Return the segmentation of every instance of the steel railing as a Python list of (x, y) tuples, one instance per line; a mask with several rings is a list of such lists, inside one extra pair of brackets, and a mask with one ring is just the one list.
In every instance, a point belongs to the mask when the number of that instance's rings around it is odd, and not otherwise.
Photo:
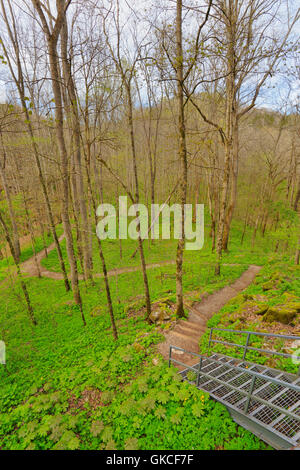
[[(300, 436), (300, 417), (299, 413), (300, 403), (300, 379), (296, 376), (252, 363), (248, 366), (240, 360), (225, 355), (218, 359), (191, 352), (179, 347), (171, 345), (169, 352), (169, 366), (174, 363), (185, 368), (180, 373), (182, 377), (208, 393), (213, 397), (242, 414), (249, 416), (277, 435), (284, 434), (282, 430), (286, 425), (286, 420), (296, 436)], [(197, 363), (191, 366), (171, 356), (173, 350), (177, 350), (197, 358)], [(263, 409), (274, 416), (272, 423), (254, 415)], [(272, 371), (284, 377), (286, 381), (266, 374)], [(191, 370), (196, 376), (190, 380), (187, 375)], [(247, 367), (260, 368), (261, 372), (250, 369)], [(295, 443), (289, 435), (285, 436), (290, 442)], [(239, 361), (239, 365), (230, 363), (234, 361)], [(279, 421), (281, 431), (277, 430)], [(291, 392), (293, 397), (291, 403)]]
[[(268, 354), (275, 355), (283, 357), (292, 359), (296, 361), (300, 364), (300, 356), (293, 354), (280, 352), (278, 351), (259, 348), (254, 347), (249, 345), (251, 336), (259, 336), (273, 338), (277, 338), (285, 340), (290, 340), (299, 341), (299, 349), (300, 347), (300, 336), (277, 334), (268, 333), (260, 332), (256, 332), (244, 330), (237, 330), (214, 327), (210, 329), (210, 334), (208, 346), (210, 348), (212, 343), (221, 344), (241, 348), (244, 350), (243, 355), (243, 360), (247, 359), (246, 358), (247, 351), (255, 351)], [(216, 331), (228, 332), (247, 335), (245, 344), (241, 344), (233, 343), (228, 341), (213, 339), (213, 332)], [(300, 375), (300, 365), (297, 373)]]

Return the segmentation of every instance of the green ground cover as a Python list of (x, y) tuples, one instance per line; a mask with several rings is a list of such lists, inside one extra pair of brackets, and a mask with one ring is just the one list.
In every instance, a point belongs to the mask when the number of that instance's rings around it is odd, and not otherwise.
[[(272, 235), (263, 237), (259, 234), (257, 236), (257, 242), (253, 250), (251, 247), (251, 233), (246, 233), (243, 246), (240, 244), (243, 228), (241, 223), (234, 221), (231, 234), (230, 247), (230, 252), (223, 255), (223, 263), (239, 263), (245, 266), (252, 263), (256, 263), (261, 265), (269, 261), (270, 254), (270, 246), (273, 240)], [(129, 240), (122, 240), (122, 257), (120, 260), (120, 249), (119, 240), (106, 240), (102, 242), (103, 248), (108, 270), (130, 266), (140, 266), (139, 252), (132, 258), (137, 246), (136, 241), (128, 239)], [(176, 254), (177, 240), (172, 239), (170, 240), (160, 240), (156, 241), (152, 244), (148, 239), (144, 241), (145, 258), (147, 263), (156, 263), (175, 259)], [(205, 228), (205, 242), (203, 248), (199, 251), (186, 251), (184, 256), (186, 261), (204, 263), (213, 265), (215, 261), (215, 255), (211, 253), (211, 243), (208, 235), (209, 231), (209, 220), (207, 218)], [(42, 265), (49, 270), (59, 272), (61, 271), (57, 253), (54, 249), (48, 256), (42, 260)], [(93, 234), (93, 254), (94, 272), (102, 272), (101, 263), (99, 258), (96, 234)], [(69, 270), (69, 266), (66, 249), (66, 243), (64, 239), (61, 244), (63, 254), (67, 269)], [(78, 263), (79, 272), (82, 272), (80, 264)]]
[[(147, 324), (139, 311), (143, 306), (143, 285), (141, 271), (111, 277), (110, 282), (119, 335), (118, 342), (113, 342), (103, 280), (97, 279), (94, 287), (81, 282), (84, 310), (87, 320), (87, 327), (82, 326), (80, 314), (72, 299), (72, 293), (65, 293), (63, 282), (48, 279), (27, 278), (26, 282), (38, 322), (36, 328), (30, 324), (18, 282), (1, 284), (0, 289), (0, 338), (5, 341), (7, 348), (7, 366), (0, 367), (0, 449), (264, 449), (268, 447), (257, 438), (234, 423), (225, 408), (191, 385), (180, 382), (176, 369), (169, 369), (154, 348), (163, 338), (158, 329)], [(266, 251), (263, 238), (253, 254), (247, 242), (242, 253), (238, 246), (241, 233), (239, 227), (234, 227), (232, 251), (224, 256), (224, 263), (240, 263), (233, 266), (223, 266), (221, 278), (214, 277), (214, 258), (208, 245), (200, 252), (185, 253), (184, 276), (184, 290), (193, 293), (192, 300), (199, 300), (203, 292), (211, 293), (238, 278), (250, 263), (270, 260), (270, 254)], [(148, 271), (152, 302), (168, 296), (175, 301), (175, 266), (169, 265)], [(166, 258), (172, 259), (174, 253), (168, 251), (161, 241), (147, 257), (147, 262), (161, 260), (164, 251)], [(110, 269), (116, 265), (118, 254), (118, 244), (111, 243), (106, 246)], [(133, 248), (130, 243), (124, 249), (124, 265), (127, 265)], [(274, 266), (279, 255), (272, 255)], [(250, 288), (255, 290), (260, 288), (258, 283)], [(218, 323), (215, 316), (211, 324)], [(270, 273), (263, 271), (267, 279)]]

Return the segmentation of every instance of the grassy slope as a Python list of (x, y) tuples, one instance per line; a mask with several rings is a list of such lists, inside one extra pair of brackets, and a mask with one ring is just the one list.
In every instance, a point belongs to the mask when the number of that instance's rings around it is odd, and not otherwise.
[[(7, 275), (11, 266), (15, 265), (11, 256), (0, 261), (0, 281), (6, 278)], [(21, 263), (27, 260), (32, 257), (34, 253), (31, 243), (22, 249), (20, 260)], [(36, 254), (44, 249), (43, 239), (41, 235), (35, 237), (34, 250), (35, 248)], [(53, 243), (53, 237), (51, 233), (49, 235), (45, 235), (45, 241), (47, 246)], [(63, 232), (62, 226), (60, 224), (56, 229), (59, 238)]]
[[(73, 295), (65, 293), (62, 282), (45, 279), (28, 279), (27, 282), (39, 324), (35, 329), (29, 323), (18, 284), (11, 290), (1, 287), (0, 324), (0, 337), (7, 343), (7, 368), (0, 368), (0, 449), (46, 448), (121, 449), (193, 449), (236, 448), (251, 449), (266, 448), (263, 443), (234, 423), (225, 408), (188, 384), (179, 382), (177, 374), (156, 356), (154, 345), (162, 339), (154, 326), (148, 326), (140, 316), (128, 316), (125, 307), (133, 303), (138, 308), (142, 303), (143, 286), (141, 272), (136, 272), (112, 278), (111, 285), (120, 336), (116, 344), (112, 338), (103, 281), (98, 279), (95, 287), (82, 288), (87, 327), (82, 327), (79, 314), (71, 299)], [(185, 289), (212, 292), (239, 276), (250, 262), (266, 261), (268, 256), (262, 242), (254, 255), (246, 250), (241, 254), (238, 244), (241, 232), (234, 230), (232, 252), (224, 258), (224, 262), (241, 262), (241, 266), (223, 267), (221, 280), (213, 277), (213, 258), (208, 247), (199, 253), (187, 252), (184, 279)], [(175, 279), (171, 277), (161, 282), (160, 272), (174, 274), (174, 265), (148, 271), (153, 301), (167, 294), (175, 295)], [(109, 269), (113, 267), (117, 254), (110, 248)], [(167, 251), (161, 243), (156, 250)], [(162, 259), (158, 252), (152, 260)]]
[[(257, 235), (257, 243), (253, 251), (250, 248), (250, 244), (251, 234), (247, 232), (244, 244), (241, 248), (240, 242), (242, 229), (241, 224), (234, 222), (230, 245), (230, 253), (224, 253), (223, 258), (223, 263), (239, 263), (246, 265), (253, 263), (263, 264), (268, 261), (269, 257), (271, 238)], [(133, 259), (132, 255), (136, 249), (136, 242), (129, 239), (127, 240), (122, 240), (122, 247), (123, 255), (121, 260), (119, 253), (119, 240), (108, 240), (103, 242), (103, 248), (108, 270), (128, 266), (136, 266), (140, 265), (140, 260), (138, 252)], [(144, 240), (144, 245), (145, 255), (147, 263), (155, 263), (170, 260), (174, 260), (176, 255), (177, 240), (161, 240), (157, 241), (153, 244), (149, 244), (148, 240)], [(202, 264), (207, 263), (214, 264), (214, 257), (211, 253), (211, 245), (208, 241), (209, 226), (205, 225), (205, 243), (202, 251), (185, 251), (185, 261), (198, 262)], [(55, 250), (50, 253), (48, 257), (42, 260), (42, 265), (49, 270), (60, 272), (60, 267), (58, 257)], [(98, 252), (96, 234), (93, 237), (93, 252), (94, 272), (101, 272), (102, 270)], [(61, 244), (64, 258), (68, 269), (69, 267), (66, 250), (66, 243), (64, 239)], [(79, 273), (82, 269), (79, 265)]]

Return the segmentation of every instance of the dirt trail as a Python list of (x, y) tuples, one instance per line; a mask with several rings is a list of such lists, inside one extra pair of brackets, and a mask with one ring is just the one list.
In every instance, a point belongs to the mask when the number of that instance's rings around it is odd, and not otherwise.
[[(40, 271), (42, 277), (45, 277), (56, 280), (64, 280), (62, 273), (48, 270), (43, 266), (42, 266), (41, 262), (45, 257), (45, 251), (43, 250), (36, 254), (36, 256)], [(34, 256), (21, 264), (20, 267), (22, 273), (27, 274), (32, 277), (38, 277), (38, 272), (35, 261)], [(108, 277), (119, 275), (125, 273), (136, 272), (141, 270), (141, 268), (138, 264), (138, 266), (132, 266), (120, 268), (116, 268), (108, 271)], [(176, 264), (175, 260), (168, 260), (157, 263), (146, 264), (146, 269), (152, 269), (164, 266), (165, 265), (174, 265)], [(47, 252), (49, 253), (55, 249), (55, 244), (54, 242), (47, 247)], [(94, 278), (103, 278), (103, 273), (94, 273)], [(224, 264), (224, 266), (237, 266), (240, 264)], [(64, 239), (64, 234), (59, 237), (59, 243)], [(82, 274), (79, 274), (79, 280), (83, 280), (84, 278)]]
[[(165, 334), (165, 342), (158, 344), (158, 351), (168, 360), (170, 345), (174, 345), (195, 353), (199, 353), (199, 340), (205, 331), (207, 322), (210, 318), (222, 308), (226, 303), (245, 289), (250, 285), (262, 267), (254, 265), (250, 265), (248, 269), (232, 284), (227, 286), (207, 297), (199, 303), (192, 307), (186, 306), (189, 311), (189, 315), (187, 320), (180, 320), (174, 329)], [(191, 356), (179, 351), (174, 350), (172, 356), (187, 364), (196, 362)]]
[[(63, 276), (62, 273), (47, 270), (44, 266), (42, 266), (41, 262), (45, 257), (45, 253), (43, 249), (36, 255), (40, 270), (41, 276), (56, 280), (63, 280)], [(38, 271), (35, 262), (34, 257), (32, 257), (21, 264), (20, 267), (22, 272), (32, 277), (38, 277)], [(125, 273), (134, 272), (141, 270), (141, 266), (133, 266), (129, 267), (118, 268), (108, 271), (108, 277), (114, 276)], [(174, 265), (176, 261), (172, 260), (169, 260), (158, 263), (147, 264), (147, 269), (151, 269), (159, 267), (165, 265)], [(55, 243), (48, 246), (47, 251), (49, 253), (55, 249)], [(103, 273), (95, 273), (93, 277), (99, 278), (103, 277)], [(64, 234), (59, 237), (59, 243), (64, 239)], [(79, 273), (79, 279), (83, 281), (83, 275)]]
[[(166, 358), (168, 357), (170, 344), (177, 346), (196, 353), (199, 351), (198, 344), (200, 338), (205, 331), (207, 321), (216, 313), (231, 299), (251, 284), (261, 267), (253, 265), (250, 265), (248, 269), (232, 284), (225, 287), (211, 295), (192, 307), (185, 305), (189, 312), (188, 320), (180, 320), (174, 329), (165, 335), (165, 341), (158, 346), (159, 352)], [(36, 255), (42, 277), (45, 277), (56, 280), (63, 280), (63, 273), (50, 271), (44, 268), (41, 264), (42, 259), (46, 256), (43, 250)], [(34, 256), (23, 263), (20, 266), (22, 272), (32, 277), (38, 277)], [(135, 272), (141, 270), (140, 266), (127, 267), (119, 268), (108, 271), (108, 276), (114, 276), (125, 273)], [(168, 260), (158, 263), (147, 264), (147, 269), (151, 269), (167, 265), (175, 265), (175, 260)], [(177, 351), (178, 359), (184, 362), (190, 362), (191, 357)], [(47, 249), (48, 253), (55, 249), (55, 245), (53, 242)], [(98, 273), (93, 276), (99, 279), (103, 277), (103, 273)], [(63, 241), (64, 235), (60, 235), (59, 241)], [(83, 275), (79, 275), (79, 279), (83, 279)], [(227, 266), (234, 266), (232, 263)]]

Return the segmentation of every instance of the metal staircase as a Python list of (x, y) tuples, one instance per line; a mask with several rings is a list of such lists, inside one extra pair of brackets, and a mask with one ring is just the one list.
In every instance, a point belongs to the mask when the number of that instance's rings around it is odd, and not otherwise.
[[(268, 367), (245, 361), (245, 357), (248, 350), (253, 350), (269, 354), (292, 358), (291, 354), (270, 350), (250, 347), (250, 336), (265, 336), (269, 338), (279, 338), (283, 340), (300, 340), (300, 337), (221, 329), (212, 329), (210, 336), (210, 346), (213, 342), (225, 345), (240, 347), (244, 349), (243, 359), (238, 359), (222, 354), (213, 354), (209, 356), (199, 355), (171, 345), (169, 357), (169, 366), (173, 363), (183, 368), (180, 373), (184, 379), (195, 385), (200, 389), (209, 393), (211, 397), (224, 404), (235, 421), (277, 449), (288, 449), (300, 446), (300, 376)], [(244, 345), (213, 339), (213, 330), (246, 334), (247, 338)], [(193, 359), (189, 365), (179, 360), (180, 353), (186, 358), (189, 354)]]

